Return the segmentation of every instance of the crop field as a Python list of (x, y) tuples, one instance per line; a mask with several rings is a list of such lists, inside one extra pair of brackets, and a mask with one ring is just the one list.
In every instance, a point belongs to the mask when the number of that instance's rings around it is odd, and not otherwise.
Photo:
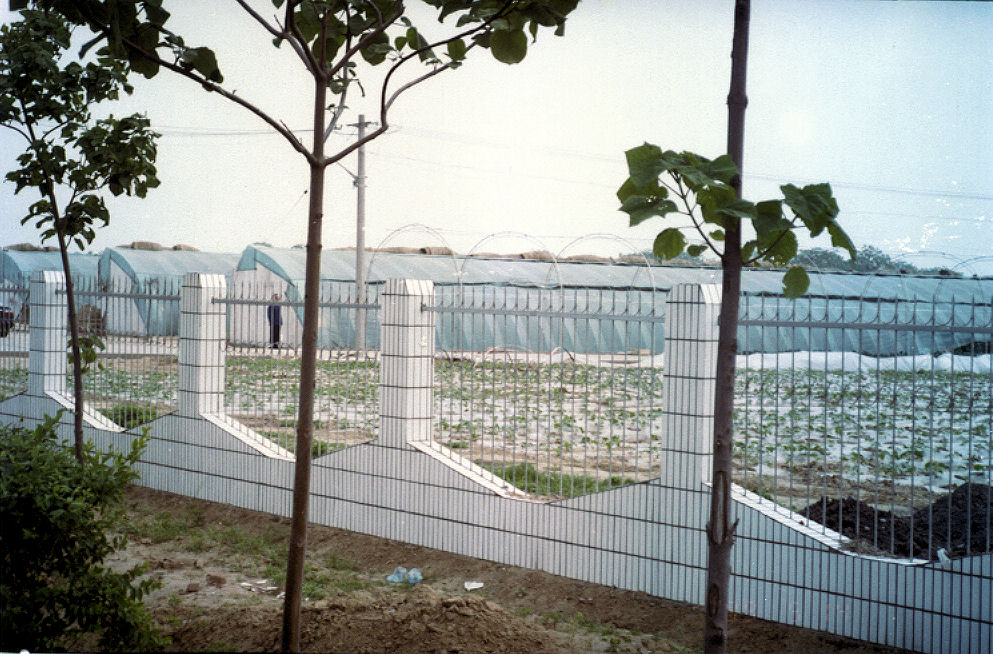
[(744, 370), (738, 374), (736, 397), (736, 467), (739, 480), (746, 487), (792, 508), (800, 508), (823, 496), (869, 495), (876, 503), (917, 506), (929, 503), (931, 494), (945, 492), (971, 480), (989, 484), (993, 474), (993, 378), (988, 374), (927, 370)]
[[(993, 477), (993, 381), (986, 356), (977, 357), (985, 367), (963, 371), (894, 365), (862, 357), (860, 366), (779, 366), (741, 356), (735, 394), (737, 482), (790, 508), (800, 508), (823, 496), (838, 497), (863, 491), (907, 506), (926, 502), (929, 493), (950, 489), (968, 480), (989, 483)], [(663, 371), (659, 367), (440, 359), (435, 364), (435, 440), (456, 452), (540, 496), (563, 497), (658, 477), (663, 452), (661, 447)], [(284, 448), (294, 450), (300, 360), (289, 350), (265, 356), (228, 356), (226, 371), (225, 411)], [(332, 358), (318, 362), (315, 407), (315, 456), (375, 438), (378, 432), (379, 363), (376, 359)], [(174, 356), (104, 357), (102, 365), (86, 377), (87, 402), (120, 423), (132, 424), (176, 409), (178, 367)], [(26, 384), (25, 361), (7, 359), (0, 369), (0, 394), (19, 392)]]

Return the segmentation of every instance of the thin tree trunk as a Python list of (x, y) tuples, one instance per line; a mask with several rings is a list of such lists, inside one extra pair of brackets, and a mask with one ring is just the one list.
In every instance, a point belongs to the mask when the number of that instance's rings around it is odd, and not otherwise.
[[(705, 654), (724, 654), (727, 644), (727, 624), (731, 567), (730, 558), (737, 522), (732, 524), (730, 518), (731, 498), (730, 489), (732, 477), (733, 401), (740, 287), (742, 266), (740, 222), (734, 221), (725, 231), (725, 249), (722, 259), (722, 296), (720, 316), (714, 413), (715, 427), (713, 450), (712, 492), (710, 518), (707, 528), (708, 542), (708, 569), (706, 593)], [(740, 198), (744, 132), (744, 119), (747, 100), (745, 90), (750, 0), (737, 0), (735, 6), (731, 81), (728, 99), (729, 114), (727, 148), (740, 173), (732, 181), (732, 186)]]
[(84, 396), (81, 351), (79, 344), (79, 331), (75, 301), (74, 288), (68, 256), (68, 248), (63, 230), (57, 226), (57, 233), (65, 280), (67, 299), (67, 317), (70, 329), (71, 347), (73, 366), (73, 390), (75, 410), (74, 415), (74, 447), (75, 455), (79, 463), (83, 463), (83, 424)]
[(720, 313), (714, 413), (715, 427), (713, 453), (712, 491), (710, 517), (707, 527), (708, 545), (708, 568), (706, 597), (705, 654), (722, 654), (726, 651), (730, 577), (730, 557), (737, 521), (731, 525), (730, 515), (731, 499), (730, 489), (732, 476), (733, 394), (737, 345), (736, 338), (741, 272), (740, 231), (736, 228), (727, 230), (726, 250), (722, 260), (722, 296)]
[(56, 231), (62, 265), (64, 273), (67, 299), (67, 319), (69, 324), (72, 359), (73, 363), (73, 390), (75, 410), (74, 415), (74, 450), (78, 463), (83, 464), (83, 412), (84, 402), (83, 398), (82, 367), (81, 353), (79, 343), (79, 332), (75, 302), (74, 287), (68, 255), (68, 245), (63, 227), (60, 219), (57, 201), (54, 189), (49, 181), (47, 192), (49, 196), (53, 218), (53, 224)]
[(325, 79), (317, 75), (315, 81), (313, 148), (313, 159), (310, 166), (310, 180), (304, 311), (294, 487), (292, 523), (288, 558), (283, 619), (282, 650), (288, 652), (300, 652), (300, 612), (307, 529), (311, 465), (318, 320), (325, 166), (324, 161), (324, 129), (327, 88)]

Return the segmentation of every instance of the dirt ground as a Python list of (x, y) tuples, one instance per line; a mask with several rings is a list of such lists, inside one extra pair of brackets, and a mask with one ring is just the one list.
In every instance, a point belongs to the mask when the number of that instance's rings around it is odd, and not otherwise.
[[(309, 652), (525, 653), (610, 652), (632, 653), (701, 651), (702, 609), (629, 591), (579, 582), (541, 572), (512, 567), (312, 524), (309, 529), (302, 623), (302, 649)], [(281, 575), (284, 571), (289, 519), (135, 487), (129, 491), (129, 546), (112, 561), (116, 568), (147, 561), (147, 573), (163, 583), (144, 602), (171, 641), (168, 651), (279, 651), (282, 621)], [(901, 651), (741, 616), (731, 616), (729, 651), (740, 653), (802, 652), (806, 654)], [(422, 570), (425, 580), (417, 585), (387, 583), (385, 578), (399, 565)], [(466, 581), (482, 582), (482, 588), (465, 590)]]
[(969, 483), (958, 486), (953, 492), (937, 498), (934, 502), (907, 515), (880, 509), (851, 497), (840, 499), (823, 499), (802, 510), (800, 514), (815, 520), (855, 540), (862, 551), (933, 560), (938, 559), (938, 551), (943, 549), (948, 557), (955, 558), (989, 551), (993, 526), (993, 487), (984, 484)]

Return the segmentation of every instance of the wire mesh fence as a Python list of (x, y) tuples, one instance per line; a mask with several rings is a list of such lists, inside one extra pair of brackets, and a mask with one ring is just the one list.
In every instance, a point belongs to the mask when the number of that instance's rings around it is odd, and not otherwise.
[[(225, 300), (228, 322), (228, 343), (226, 355), (225, 413), (291, 453), (296, 448), (303, 313), (303, 301), (288, 299), (284, 283), (255, 284), (243, 283), (230, 286)], [(321, 456), (351, 445), (370, 441), (377, 436), (379, 427), (379, 358), (377, 349), (370, 349), (379, 339), (368, 338), (365, 347), (356, 347), (360, 323), (366, 321), (365, 334), (378, 326), (378, 286), (370, 286), (361, 301), (354, 283), (325, 281), (320, 289), (315, 393), (313, 456)]]
[[(130, 428), (176, 410), (178, 399), (178, 342), (180, 306), (180, 280), (156, 280), (152, 283), (145, 283), (128, 278), (104, 279), (77, 276), (74, 280), (74, 291), (80, 336), (96, 338), (97, 361), (83, 375), (84, 399), (87, 407), (97, 411), (121, 427)], [(67, 388), (72, 389), (74, 385), (71, 363), (67, 372)]]
[[(955, 302), (887, 301), (810, 297), (795, 301), (746, 295), (742, 307), (743, 349), (753, 353), (741, 358), (736, 383), (736, 480), (747, 489), (775, 502), (783, 511), (796, 511), (817, 524), (850, 537), (859, 551), (920, 559), (967, 555), (991, 550), (993, 505), (993, 377), (989, 355), (993, 332), (989, 303), (978, 301)], [(821, 343), (821, 350), (761, 352), (773, 342)], [(848, 343), (847, 351), (830, 350), (831, 342)]]
[(435, 401), (435, 439), (444, 445), (535, 497), (564, 498), (609, 489), (658, 476), (662, 373), (658, 358), (662, 351), (660, 297), (649, 289), (591, 289), (477, 285), (437, 287), (438, 343)]
[[(478, 284), (435, 285), (405, 280), (388, 294), (372, 284), (362, 302), (351, 282), (322, 282), (319, 306), (312, 516), (327, 524), (696, 603), (704, 601), (704, 543), (717, 305), (716, 288), (691, 285), (658, 289)], [(929, 651), (960, 651), (962, 643), (991, 641), (989, 553), (990, 545), (993, 383), (990, 365), (993, 323), (988, 302), (899, 306), (855, 312), (853, 298), (811, 297), (796, 301), (746, 294), (742, 307), (736, 400), (736, 482), (756, 494), (737, 494), (735, 510), (742, 521), (735, 552), (733, 585), (736, 610), (752, 615)], [(147, 425), (152, 439), (142, 463), (142, 484), (283, 515), (289, 511), (298, 406), (303, 304), (290, 283), (232, 284), (217, 276), (191, 276), (180, 285), (76, 282), (77, 304), (88, 307), (85, 331), (106, 344), (86, 379), (87, 403), (121, 426)], [(30, 391), (4, 401), (4, 420), (56, 411), (66, 403), (51, 399), (72, 385), (65, 372), (64, 301), (57, 278), (31, 285), (40, 292), (39, 328), (59, 337), (32, 339)], [(390, 394), (414, 396), (430, 429), (394, 430), (410, 412), (388, 413)], [(26, 337), (23, 349), (3, 350), (2, 369), (12, 393), (28, 360)], [(424, 386), (381, 381), (395, 354)], [(91, 424), (93, 437), (114, 448), (134, 435)], [(380, 322), (392, 330), (385, 353), (378, 350)], [(506, 493), (486, 475), (498, 476), (524, 493)], [(914, 622), (914, 633), (892, 633), (888, 626)]]
[(29, 315), (27, 302), (29, 290), (27, 279), (5, 279), (0, 282), (0, 400), (26, 391), (28, 384), (28, 323)]

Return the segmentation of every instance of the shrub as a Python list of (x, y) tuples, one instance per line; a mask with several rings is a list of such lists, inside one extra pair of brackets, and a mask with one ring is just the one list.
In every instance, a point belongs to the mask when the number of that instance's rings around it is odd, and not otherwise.
[(135, 439), (129, 453), (98, 453), (90, 442), (85, 445), (83, 463), (77, 462), (72, 449), (60, 443), (55, 433), (56, 416), (33, 430), (0, 425), (0, 555), (3, 564), (0, 579), (0, 651), (78, 649), (95, 645), (106, 650), (148, 650), (160, 647), (163, 642), (141, 603), (142, 596), (155, 585), (152, 580), (137, 581), (142, 565), (119, 574), (102, 566), (105, 557), (124, 546), (127, 537), (117, 534), (124, 521), (124, 491), (137, 474), (133, 468), (145, 446), (146, 438)]

